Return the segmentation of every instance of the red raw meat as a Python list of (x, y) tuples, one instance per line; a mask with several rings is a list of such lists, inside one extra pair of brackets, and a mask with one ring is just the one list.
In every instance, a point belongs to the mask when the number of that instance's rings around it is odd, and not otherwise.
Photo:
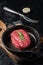
[(19, 30), (15, 30), (10, 34), (12, 43), (16, 48), (20, 49), (24, 49), (28, 47), (29, 45), (30, 47), (30, 41), (31, 43), (30, 37), (27, 32), (23, 29), (17, 29)]

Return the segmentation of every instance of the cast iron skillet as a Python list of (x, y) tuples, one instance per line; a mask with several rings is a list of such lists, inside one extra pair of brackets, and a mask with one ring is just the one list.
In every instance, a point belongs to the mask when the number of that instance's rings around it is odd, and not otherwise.
[[(7, 49), (12, 52), (17, 53), (21, 53), (33, 51), (31, 50), (36, 47), (39, 43), (39, 33), (33, 28), (29, 26), (21, 25), (18, 26), (14, 26), (11, 28), (5, 31), (2, 37), (2, 40)], [(19, 50), (14, 47), (11, 42), (10, 34), (13, 30), (17, 30), (18, 29), (22, 29), (26, 30), (29, 35), (30, 35), (31, 41), (31, 45), (27, 48), (23, 50)]]
[[(37, 49), (40, 43), (40, 37), (38, 32), (33, 27), (30, 27), (30, 26), (25, 26), (25, 25), (16, 25), (16, 26), (14, 26), (8, 29), (3, 33), (1, 41), (0, 41), (0, 46), (13, 61), (17, 63), (17, 61), (19, 59), (17, 55), (15, 55), (15, 52), (16, 54), (19, 53), (19, 54), (22, 53), (22, 54), (29, 53), (29, 52), (35, 52), (36, 51), (37, 52), (38, 50)], [(15, 47), (13, 47), (12, 43), (11, 43), (10, 34), (13, 30), (16, 30), (16, 29), (21, 29), (21, 28), (26, 30), (28, 34), (30, 35), (30, 38), (31, 38), (31, 44), (30, 47), (27, 48), (23, 50), (18, 50), (18, 49), (16, 49)], [(41, 41), (43, 41), (43, 38), (41, 39)], [(14, 52), (12, 53), (12, 52)], [(13, 54), (14, 53), (14, 54)]]

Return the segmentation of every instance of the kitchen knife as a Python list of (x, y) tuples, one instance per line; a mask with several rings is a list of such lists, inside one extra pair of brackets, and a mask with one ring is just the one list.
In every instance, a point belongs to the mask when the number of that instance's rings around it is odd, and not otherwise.
[(18, 12), (8, 8), (9, 7), (3, 7), (3, 10), (7, 11), (11, 13), (16, 14), (22, 17), (23, 18), (27, 21), (33, 23), (38, 23), (40, 21), (31, 19), (30, 18)]

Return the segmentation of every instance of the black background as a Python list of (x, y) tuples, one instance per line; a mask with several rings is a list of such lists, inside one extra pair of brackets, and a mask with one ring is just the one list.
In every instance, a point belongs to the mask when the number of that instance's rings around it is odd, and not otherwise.
[[(41, 36), (43, 36), (43, 0), (0, 0), (0, 2), (6, 2), (7, 5), (6, 6), (10, 8), (23, 14), (33, 19), (35, 19), (39, 20), (39, 23), (35, 25), (34, 23), (34, 26), (38, 31)], [(22, 12), (22, 8), (24, 8), (25, 7), (30, 7), (31, 8), (31, 12), (27, 14), (25, 14)]]
[(28, 6), (26, 7), (30, 7), (31, 8), (31, 12), (27, 14), (24, 14), (27, 16), (33, 19), (38, 19), (39, 21), (39, 23), (35, 25), (37, 26), (35, 27), (38, 31), (40, 34), (41, 35), (43, 36), (43, 1), (41, 0), (10, 0), (12, 1), (8, 0), (10, 1), (6, 0), (8, 5), (7, 6), (14, 10), (15, 10), (23, 14), (25, 13), (22, 12), (22, 8)]

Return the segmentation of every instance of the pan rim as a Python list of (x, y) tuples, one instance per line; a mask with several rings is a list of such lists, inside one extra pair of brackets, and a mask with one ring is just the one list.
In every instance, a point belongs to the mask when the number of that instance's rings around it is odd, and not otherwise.
[[(32, 49), (39, 45), (40, 41), (39, 43), (40, 39), (40, 37), (38, 31), (34, 28), (30, 26), (22, 25), (17, 25), (17, 26), (21, 26), (28, 27), (34, 30), (34, 33), (35, 31), (38, 35), (38, 44), (34, 46), (34, 47), (29, 50), (23, 51), (12, 51), (12, 49), (8, 47), (3, 43), (5, 45), (6, 49), (12, 52), (17, 53), (22, 53), (33, 52), (33, 50)], [(8, 32), (11, 28), (16, 27), (16, 26), (14, 26), (10, 28), (5, 31), (2, 36), (2, 40), (3, 42), (3, 37), (7, 30)]]

